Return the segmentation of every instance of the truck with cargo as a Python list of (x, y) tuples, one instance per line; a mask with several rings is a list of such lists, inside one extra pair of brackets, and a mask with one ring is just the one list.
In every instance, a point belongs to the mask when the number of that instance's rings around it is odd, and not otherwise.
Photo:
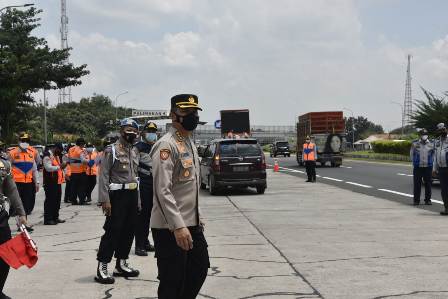
[(338, 167), (342, 165), (342, 158), (345, 147), (346, 140), (345, 133), (345, 122), (342, 111), (326, 111), (324, 112), (309, 112), (298, 117), (297, 128), (297, 161), (299, 165), (303, 165), (302, 157), (303, 147), (307, 136), (311, 137), (317, 148), (317, 160), (316, 162), (323, 166), (328, 163), (333, 167)]
[(241, 109), (237, 110), (224, 110), (220, 111), (221, 123), (221, 134), (222, 138), (239, 138), (250, 137), (251, 133), (249, 114), (249, 110), (245, 109)]

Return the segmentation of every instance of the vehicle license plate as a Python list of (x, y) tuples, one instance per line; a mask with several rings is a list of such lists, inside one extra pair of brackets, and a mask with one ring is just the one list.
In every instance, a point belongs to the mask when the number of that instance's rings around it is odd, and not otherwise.
[(233, 169), (234, 172), (248, 172), (249, 170), (249, 166), (234, 166)]

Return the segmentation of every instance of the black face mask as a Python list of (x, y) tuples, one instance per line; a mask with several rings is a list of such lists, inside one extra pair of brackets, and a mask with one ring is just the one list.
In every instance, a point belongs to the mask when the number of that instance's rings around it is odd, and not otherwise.
[(136, 138), (137, 138), (137, 134), (135, 133), (129, 133), (125, 132), (123, 135), (123, 137), (128, 143), (133, 144)]
[[(180, 123), (184, 129), (188, 131), (192, 131), (196, 129), (198, 125), (199, 121), (199, 116), (196, 115), (196, 113), (191, 113), (185, 116), (180, 116), (176, 114), (177, 118)], [(179, 121), (180, 119), (181, 118), (182, 118), (182, 122)]]

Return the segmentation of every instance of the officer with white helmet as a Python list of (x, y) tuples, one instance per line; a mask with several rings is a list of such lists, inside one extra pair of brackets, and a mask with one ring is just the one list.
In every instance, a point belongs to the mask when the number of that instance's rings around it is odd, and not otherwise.
[(106, 220), (103, 227), (105, 232), (101, 239), (97, 256), (98, 264), (96, 281), (103, 284), (111, 284), (115, 282), (114, 278), (108, 273), (108, 265), (111, 261), (114, 254), (116, 258), (116, 266), (113, 275), (124, 277), (135, 277), (139, 275), (139, 271), (130, 267), (127, 261), (134, 237), (135, 225), (139, 207), (138, 176), (137, 172), (138, 170), (139, 159), (138, 154), (134, 146), (138, 133), (138, 125), (133, 119), (123, 119), (120, 124), (120, 138), (114, 143), (108, 146), (104, 151), (104, 155), (100, 166), (98, 187), (99, 191), (99, 201), (106, 216)]
[(425, 197), (424, 201), (426, 205), (431, 205), (431, 177), (433, 165), (434, 153), (434, 144), (429, 139), (429, 135), (427, 129), (423, 129), (419, 131), (420, 138), (412, 143), (410, 153), (410, 157), (413, 164), (413, 172), (414, 194), (414, 200), (413, 204), (416, 206), (420, 204), (420, 200), (422, 180), (423, 180), (425, 187)]

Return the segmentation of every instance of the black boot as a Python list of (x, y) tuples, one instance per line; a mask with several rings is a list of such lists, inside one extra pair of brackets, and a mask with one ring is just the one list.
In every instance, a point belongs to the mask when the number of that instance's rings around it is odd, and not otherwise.
[(116, 265), (115, 269), (113, 273), (114, 276), (125, 277), (135, 277), (139, 276), (139, 271), (132, 268), (129, 265), (125, 259), (117, 259)]
[(145, 245), (145, 250), (148, 252), (154, 252), (155, 250), (154, 246), (148, 241), (147, 242)]
[(95, 277), (95, 281), (102, 284), (112, 284), (116, 281), (115, 280), (108, 272), (108, 268), (107, 270), (108, 264), (106, 263), (99, 262), (98, 264), (97, 271), (97, 276)]
[(148, 256), (148, 254), (146, 250), (144, 249), (146, 248), (139, 247), (135, 247), (135, 254), (138, 256)]

